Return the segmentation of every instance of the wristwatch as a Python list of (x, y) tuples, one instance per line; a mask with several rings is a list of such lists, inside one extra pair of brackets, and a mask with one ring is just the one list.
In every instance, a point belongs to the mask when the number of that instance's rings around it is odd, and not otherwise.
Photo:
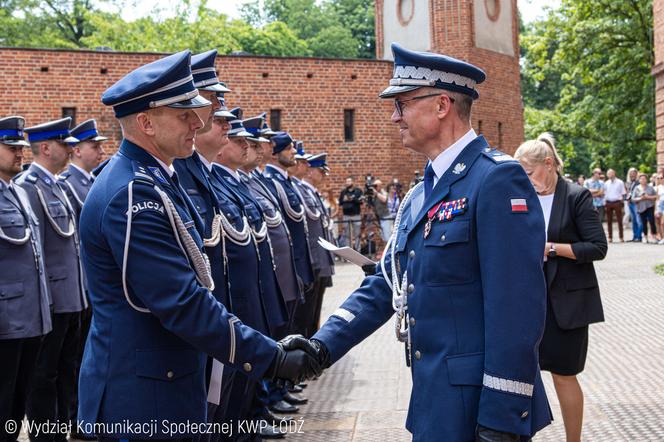
[(550, 243), (550, 248), (548, 253), (548, 257), (556, 257), (557, 255), (555, 244), (556, 243)]

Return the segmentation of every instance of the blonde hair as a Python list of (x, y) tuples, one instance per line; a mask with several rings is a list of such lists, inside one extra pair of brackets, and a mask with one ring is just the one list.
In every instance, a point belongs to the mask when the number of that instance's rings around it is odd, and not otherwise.
[(539, 164), (544, 162), (547, 157), (552, 158), (558, 173), (562, 175), (563, 169), (563, 162), (558, 153), (555, 146), (555, 139), (551, 133), (545, 132), (538, 136), (538, 138), (534, 140), (529, 140), (520, 145), (514, 156), (517, 160), (530, 164)]

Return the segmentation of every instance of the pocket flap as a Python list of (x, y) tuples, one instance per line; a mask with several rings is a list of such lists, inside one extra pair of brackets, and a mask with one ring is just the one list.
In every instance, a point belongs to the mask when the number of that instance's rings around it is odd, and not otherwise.
[(477, 353), (469, 353), (449, 356), (446, 358), (449, 381), (451, 385), (482, 385), (484, 370), (484, 352)]
[(66, 217), (68, 214), (66, 209), (62, 203), (58, 201), (54, 201), (56, 202), (49, 202), (48, 205), (48, 210), (51, 216), (55, 218), (64, 217)]
[(443, 247), (455, 243), (468, 242), (469, 238), (469, 232), (470, 226), (469, 221), (448, 221), (446, 222), (434, 221), (434, 224), (437, 223), (441, 224), (441, 227), (432, 226), (432, 231), (428, 237), (424, 240), (425, 246)]
[(0, 284), (0, 299), (5, 300), (23, 296), (24, 292), (23, 283), (23, 281), (16, 282)]
[(68, 272), (66, 268), (54, 268), (48, 272), (48, 277), (49, 281), (54, 281), (66, 279), (68, 276)]
[(189, 349), (138, 349), (136, 352), (136, 374), (141, 377), (145, 377), (165, 381), (171, 381), (193, 373), (199, 368), (199, 355), (197, 351)]
[(0, 211), (0, 227), (6, 228), (15, 227), (24, 227), (24, 218), (18, 210), (4, 209)]

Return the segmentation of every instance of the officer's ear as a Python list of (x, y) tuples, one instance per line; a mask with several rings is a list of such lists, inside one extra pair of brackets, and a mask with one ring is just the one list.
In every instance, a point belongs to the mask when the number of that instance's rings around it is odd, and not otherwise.
[(149, 136), (154, 136), (156, 133), (156, 126), (153, 120), (153, 116), (148, 112), (140, 112), (135, 115), (136, 126), (138, 130), (145, 134)]
[(437, 99), (437, 115), (440, 120), (444, 118), (451, 113), (453, 104), (452, 100), (449, 96), (445, 94), (441, 94)]

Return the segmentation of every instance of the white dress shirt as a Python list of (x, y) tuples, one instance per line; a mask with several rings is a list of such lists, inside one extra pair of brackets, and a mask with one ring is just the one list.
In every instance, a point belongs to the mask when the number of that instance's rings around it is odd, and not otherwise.
[(618, 178), (614, 178), (613, 180), (607, 179), (604, 184), (605, 196), (606, 202), (611, 202), (622, 201), (623, 197), (626, 193), (625, 187), (623, 181)]
[(91, 174), (80, 167), (73, 163), (69, 163), (72, 164), (70, 165), (77, 169), (80, 173), (84, 175), (85, 179), (86, 177), (88, 181), (91, 181), (92, 177), (92, 175)]
[(43, 166), (36, 162), (33, 162), (33, 164), (39, 168), (55, 183), (57, 180), (56, 176)]
[(432, 162), (433, 171), (435, 175), (433, 181), (433, 186), (434, 188), (438, 181), (449, 168), (458, 156), (468, 144), (478, 137), (472, 127), (469, 131), (438, 155)]
[(213, 163), (221, 167), (228, 172), (239, 182), (240, 179), (238, 173), (234, 170), (222, 164), (218, 163)]

